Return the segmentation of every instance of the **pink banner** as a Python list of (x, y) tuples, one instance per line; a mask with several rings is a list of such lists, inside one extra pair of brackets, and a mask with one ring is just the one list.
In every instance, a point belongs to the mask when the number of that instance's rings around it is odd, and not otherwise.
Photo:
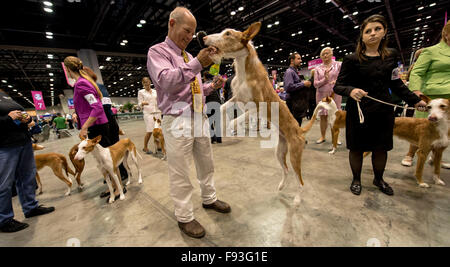
[[(308, 70), (309, 70), (313, 69), (319, 65), (323, 62), (321, 58), (319, 58), (314, 60), (308, 61)], [(332, 60), (335, 61), (335, 57), (333, 55)]]
[(74, 85), (76, 81), (73, 79), (68, 77), (67, 71), (65, 67), (64, 62), (61, 62), (63, 70), (64, 70), (64, 75), (65, 73), (66, 80), (69, 86), (74, 87)]
[(46, 110), (46, 107), (44, 101), (43, 96), (41, 91), (31, 91), (36, 110)]

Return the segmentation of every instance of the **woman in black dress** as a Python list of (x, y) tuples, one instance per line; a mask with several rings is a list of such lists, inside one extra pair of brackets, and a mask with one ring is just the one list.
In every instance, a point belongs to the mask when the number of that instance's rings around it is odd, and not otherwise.
[[(352, 193), (359, 195), (361, 191), (361, 173), (364, 151), (372, 151), (372, 163), (374, 174), (373, 184), (379, 188), (382, 192), (388, 195), (393, 195), (393, 190), (383, 179), (387, 158), (387, 152), (393, 148), (394, 108), (391, 106), (363, 97), (367, 95), (386, 102), (392, 102), (391, 90), (411, 106), (414, 105), (422, 111), (427, 104), (409, 90), (398, 76), (396, 71), (399, 59), (397, 51), (387, 48), (387, 23), (384, 17), (380, 15), (373, 15), (365, 20), (361, 26), (356, 52), (345, 57), (334, 89), (335, 93), (345, 96), (349, 96), (346, 106), (347, 113), (346, 122), (346, 141), (349, 151), (349, 160), (353, 175), (353, 180), (350, 188)], [(364, 116), (364, 123), (360, 123), (357, 104), (358, 101)]]

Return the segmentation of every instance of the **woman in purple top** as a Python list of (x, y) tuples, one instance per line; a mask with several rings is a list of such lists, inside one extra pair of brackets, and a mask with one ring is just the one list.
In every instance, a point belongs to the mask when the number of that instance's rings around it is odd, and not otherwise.
[[(340, 71), (341, 66), (341, 62), (337, 62), (332, 60), (333, 55), (333, 51), (330, 47), (326, 47), (321, 51), (320, 56), (323, 62), (323, 64), (319, 66), (315, 69), (315, 74), (314, 85), (317, 89), (316, 94), (316, 103), (320, 102), (324, 97), (331, 96), (335, 84)], [(325, 136), (326, 134), (328, 114), (326, 110), (322, 108), (318, 114), (321, 120), (320, 126), (321, 132), (321, 138), (315, 142), (318, 144), (325, 142)], [(335, 94), (334, 99), (338, 109), (341, 109), (342, 96)]]
[(104, 112), (101, 99), (102, 99), (102, 94), (97, 85), (87, 74), (80, 59), (75, 57), (70, 56), (64, 59), (64, 64), (70, 77), (76, 80), (74, 87), (74, 106), (79, 119), (78, 128), (82, 128), (79, 134), (80, 138), (93, 138), (102, 134), (102, 138), (100, 143), (104, 148), (112, 145), (108, 137), (109, 133), (108, 124), (108, 120)]

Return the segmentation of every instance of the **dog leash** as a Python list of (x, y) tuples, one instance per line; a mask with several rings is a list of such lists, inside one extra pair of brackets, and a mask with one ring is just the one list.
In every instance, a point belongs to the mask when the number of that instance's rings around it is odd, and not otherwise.
[[(411, 110), (415, 110), (416, 109), (412, 107), (408, 107), (408, 105), (404, 106), (402, 106), (390, 103), (374, 98), (370, 96), (366, 95), (365, 97), (366, 97), (372, 100), (379, 102), (383, 104), (389, 105), (395, 107), (402, 108), (404, 109), (404, 113), (407, 109)], [(359, 101), (357, 101), (357, 105), (359, 116), (360, 122), (361, 124), (364, 123), (364, 116), (362, 111), (360, 107)]]

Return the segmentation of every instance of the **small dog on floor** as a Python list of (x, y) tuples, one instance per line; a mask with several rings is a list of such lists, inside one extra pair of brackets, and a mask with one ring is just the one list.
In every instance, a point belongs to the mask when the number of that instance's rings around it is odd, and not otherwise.
[(99, 143), (102, 137), (101, 135), (91, 139), (84, 139), (78, 146), (78, 151), (74, 158), (77, 160), (83, 160), (87, 154), (92, 152), (93, 155), (96, 160), (101, 171), (107, 183), (110, 193), (109, 204), (113, 203), (115, 200), (114, 190), (112, 186), (112, 179), (117, 186), (118, 191), (120, 195), (120, 200), (124, 200), (125, 198), (122, 185), (119, 178), (120, 174), (118, 167), (122, 162), (128, 173), (129, 177), (127, 185), (131, 183), (132, 175), (131, 170), (127, 161), (129, 155), (137, 168), (139, 178), (138, 183), (142, 184), (142, 179), (140, 167), (137, 161), (137, 154), (142, 160), (142, 158), (137, 152), (134, 143), (128, 138), (122, 139), (113, 145), (106, 148), (103, 148)]
[(163, 133), (161, 127), (161, 120), (154, 117), (153, 117), (155, 124), (153, 131), (152, 137), (154, 141), (155, 149), (154, 154), (156, 154), (159, 148), (161, 148), (163, 155), (162, 161), (166, 159), (166, 155), (165, 144)]
[[(68, 188), (67, 192), (65, 194), (66, 196), (70, 195), (71, 191), (72, 181), (68, 175), (69, 173), (75, 176), (75, 174), (70, 168), (67, 163), (66, 157), (64, 155), (57, 153), (47, 153), (45, 154), (35, 155), (36, 170), (36, 179), (38, 186), (38, 195), (43, 193), (41, 180), (38, 171), (42, 169), (43, 167), (47, 166), (51, 168), (56, 176), (60, 179), (67, 184)], [(33, 150), (41, 150), (45, 147), (39, 145), (33, 144)], [(63, 175), (62, 169), (64, 169), (66, 173), (67, 178)]]
[(338, 109), (336, 104), (333, 98), (334, 96), (334, 91), (331, 95), (324, 98), (317, 105), (327, 110), (328, 114), (327, 118), (328, 126), (330, 127), (332, 138), (332, 146), (331, 151), (328, 152), (331, 154), (335, 154), (337, 149), (340, 130), (341, 128), (345, 128), (346, 124), (346, 111)]

